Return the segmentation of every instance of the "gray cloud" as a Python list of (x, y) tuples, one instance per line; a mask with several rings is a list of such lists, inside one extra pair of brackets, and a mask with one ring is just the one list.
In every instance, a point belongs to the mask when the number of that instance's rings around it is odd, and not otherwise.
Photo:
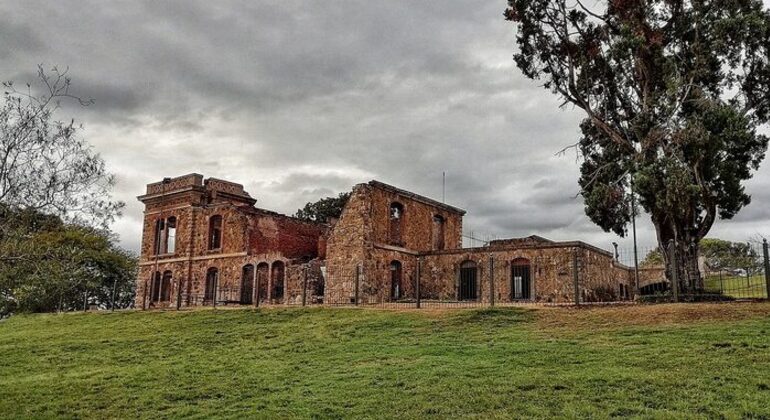
[[(76, 93), (96, 100), (92, 107), (65, 106), (60, 112), (84, 122), (84, 136), (102, 153), (119, 182), (115, 195), (128, 203), (125, 216), (114, 226), (125, 246), (137, 250), (143, 209), (134, 198), (143, 192), (144, 184), (169, 176), (198, 172), (243, 183), (261, 206), (290, 213), (311, 200), (332, 195), (373, 178), (441, 199), (442, 171), (447, 173), (446, 201), (468, 210), (465, 229), (486, 236), (539, 234), (557, 239), (584, 239), (606, 248), (618, 238), (603, 232), (585, 217), (577, 186), (578, 167), (573, 155), (554, 156), (561, 148), (576, 141), (581, 114), (574, 110), (559, 110), (559, 101), (532, 81), (525, 79), (513, 65), (514, 37), (512, 26), (501, 18), (506, 3), (470, 0), (448, 2), (362, 1), (304, 2), (299, 0), (118, 2), (25, 0), (22, 8), (12, 0), (0, 0), (1, 79), (32, 80), (36, 64), (69, 66)], [(754, 234), (770, 216), (761, 203), (768, 203), (769, 172), (764, 167), (747, 186), (756, 201), (732, 222), (719, 222), (714, 232), (736, 240)], [(652, 246), (655, 234), (643, 218), (639, 226), (641, 242)]]

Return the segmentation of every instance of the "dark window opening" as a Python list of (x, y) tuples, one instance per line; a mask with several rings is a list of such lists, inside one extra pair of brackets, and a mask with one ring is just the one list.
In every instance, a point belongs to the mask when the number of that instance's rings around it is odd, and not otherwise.
[(404, 208), (402, 204), (395, 202), (390, 205), (390, 227), (389, 238), (391, 243), (399, 246), (403, 246), (402, 236), (403, 230)]
[(175, 253), (176, 247), (176, 232), (177, 222), (176, 217), (169, 217), (166, 222), (166, 230), (164, 252), (171, 254)]
[(443, 217), (439, 215), (434, 215), (433, 220), (432, 245), (434, 250), (444, 250), (444, 231), (445, 221)]
[(160, 219), (156, 221), (155, 226), (153, 250), (155, 255), (161, 254), (174, 253), (176, 246), (176, 228), (177, 222), (175, 217), (170, 217), (167, 219)]
[(529, 260), (522, 258), (518, 258), (513, 261), (511, 265), (511, 300), (527, 300), (531, 299), (531, 266)]
[(260, 302), (264, 301), (268, 299), (268, 282), (270, 269), (269, 268), (269, 264), (264, 262), (257, 265), (257, 298)]
[(151, 302), (159, 302), (161, 294), (161, 276), (160, 272), (155, 272), (152, 280), (151, 281), (150, 298)]
[(156, 255), (160, 254), (163, 247), (163, 239), (165, 236), (165, 221), (161, 219), (155, 221), (154, 239), (153, 246), (153, 254)]
[(460, 273), (460, 281), (459, 300), (478, 300), (478, 282), (477, 278), (478, 272), (476, 263), (472, 261), (466, 261), (461, 264)]
[(284, 296), (284, 262), (278, 261), (273, 263), (272, 273), (273, 285), (272, 298), (278, 300), (282, 300)]
[(215, 215), (210, 217), (209, 224), (209, 250), (216, 250), (222, 248), (222, 215)]
[(391, 291), (390, 295), (391, 301), (395, 301), (401, 299), (403, 294), (402, 285), (402, 266), (401, 262), (395, 260), (390, 263), (390, 267), (391, 287), (390, 286)]
[(210, 302), (214, 300), (216, 296), (216, 292), (218, 280), (218, 269), (214, 268), (209, 268), (207, 272), (206, 279), (204, 294), (204, 302)]
[(161, 287), (160, 297), (161, 301), (167, 302), (171, 300), (171, 295), (172, 271), (165, 271), (162, 278)]
[(242, 272), (242, 277), (240, 295), (240, 304), (252, 304), (253, 302), (254, 280), (255, 270), (253, 265), (249, 264), (243, 267)]

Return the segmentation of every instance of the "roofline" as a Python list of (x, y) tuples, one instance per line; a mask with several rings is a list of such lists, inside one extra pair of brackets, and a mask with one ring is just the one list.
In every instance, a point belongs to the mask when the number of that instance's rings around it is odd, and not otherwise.
[(435, 255), (458, 254), (470, 252), (493, 252), (514, 250), (560, 248), (580, 248), (595, 252), (614, 259), (614, 255), (609, 251), (597, 247), (581, 241), (566, 241), (564, 242), (534, 243), (513, 245), (513, 244), (490, 246), (451, 249), (436, 251), (429, 251), (420, 254), (423, 255)]
[(418, 194), (375, 180), (372, 180), (367, 184), (373, 187), (396, 193), (397, 194), (402, 195), (413, 200), (421, 202), (428, 205), (444, 209), (445, 210), (463, 215), (465, 215), (466, 211), (457, 207), (452, 206)]

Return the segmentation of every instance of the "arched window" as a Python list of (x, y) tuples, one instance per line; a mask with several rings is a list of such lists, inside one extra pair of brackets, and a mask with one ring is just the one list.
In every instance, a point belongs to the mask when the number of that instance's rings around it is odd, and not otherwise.
[(240, 304), (252, 304), (253, 302), (254, 281), (255, 269), (252, 263), (244, 266), (242, 270), (242, 274), (240, 294)]
[(206, 280), (204, 292), (204, 302), (209, 302), (213, 301), (216, 297), (216, 292), (218, 280), (218, 269), (213, 267), (208, 269), (206, 277)]
[(438, 215), (434, 215), (433, 218), (432, 241), (432, 246), (434, 250), (444, 250), (444, 230), (445, 220), (442, 216)]
[(392, 244), (402, 246), (403, 244), (402, 237), (404, 222), (403, 223), (404, 215), (404, 207), (401, 203), (393, 202), (390, 206), (389, 216), (390, 224), (390, 241)]
[(272, 294), (272, 298), (278, 300), (282, 300), (284, 297), (284, 263), (281, 261), (277, 261), (273, 263), (272, 270), (272, 283), (273, 287)]
[(222, 224), (223, 220), (221, 215), (212, 215), (209, 220), (209, 243), (208, 249), (213, 250), (222, 249)]
[(151, 281), (150, 294), (150, 302), (156, 302), (160, 301), (161, 283), (161, 276), (160, 272), (155, 272)]
[(527, 300), (531, 299), (531, 269), (530, 260), (523, 258), (517, 258), (512, 261), (511, 266), (511, 300)]
[(401, 262), (395, 260), (390, 263), (391, 293), (390, 292), (391, 301), (395, 301), (401, 299), (403, 295), (402, 284), (402, 266)]
[(172, 271), (165, 271), (162, 278), (161, 287), (160, 300), (166, 302), (171, 301), (171, 293)]
[(460, 267), (460, 280), (458, 296), (459, 300), (478, 300), (478, 275), (477, 264), (472, 261), (464, 261)]

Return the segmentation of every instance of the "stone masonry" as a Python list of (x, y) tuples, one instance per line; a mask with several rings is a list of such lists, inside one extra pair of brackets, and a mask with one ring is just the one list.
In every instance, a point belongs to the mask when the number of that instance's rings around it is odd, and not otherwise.
[(377, 181), (356, 185), (339, 219), (324, 223), (311, 223), (256, 207), (256, 201), (239, 184), (192, 174), (149, 184), (145, 194), (137, 198), (146, 205), (137, 290), (136, 306), (141, 308), (225, 304), (299, 304), (304, 298), (307, 303), (349, 304), (354, 302), (357, 289), (360, 304), (415, 300), (418, 277), (421, 299), (438, 300), (570, 302), (574, 300), (576, 280), (581, 301), (608, 301), (628, 298), (633, 276), (629, 268), (618, 264), (610, 253), (582, 242), (554, 242), (538, 236), (493, 241), (480, 248), (462, 248), (462, 221), (464, 210)]

